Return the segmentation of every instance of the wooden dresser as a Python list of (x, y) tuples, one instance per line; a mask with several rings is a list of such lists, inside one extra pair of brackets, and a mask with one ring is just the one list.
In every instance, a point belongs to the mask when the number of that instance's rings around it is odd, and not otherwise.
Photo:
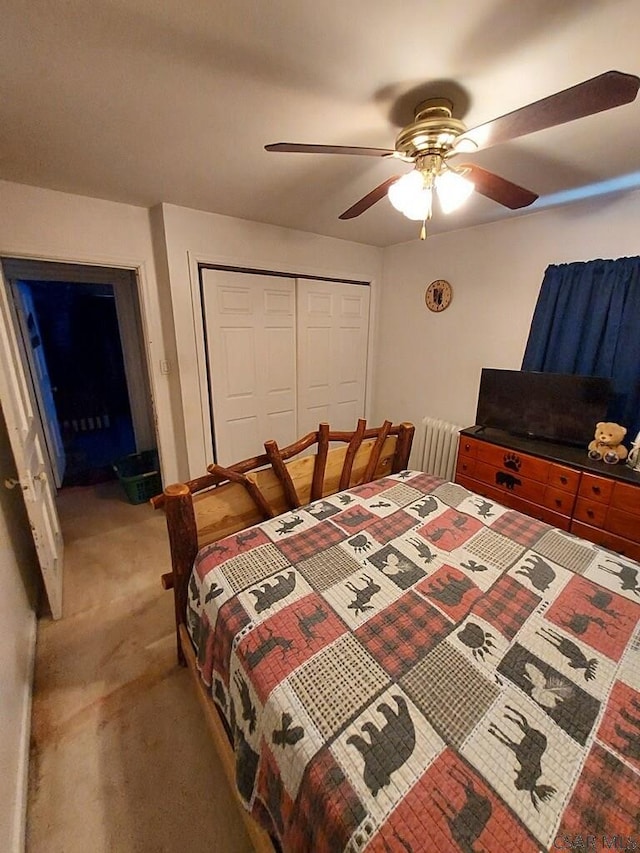
[(498, 430), (470, 427), (461, 431), (455, 481), (477, 493), (636, 560), (640, 560), (640, 473), (633, 471), (623, 464), (613, 466), (589, 460), (586, 450), (533, 439), (516, 437)]

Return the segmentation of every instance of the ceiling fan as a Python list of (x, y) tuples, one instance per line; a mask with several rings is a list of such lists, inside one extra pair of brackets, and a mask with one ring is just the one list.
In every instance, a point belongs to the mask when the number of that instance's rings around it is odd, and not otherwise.
[(537, 194), (472, 163), (456, 163), (455, 158), (464, 153), (469, 154), (535, 132), (607, 110), (634, 101), (640, 85), (640, 77), (613, 70), (604, 73), (468, 130), (462, 121), (453, 117), (453, 103), (445, 98), (432, 98), (416, 106), (414, 121), (400, 130), (395, 142), (395, 149), (291, 143), (266, 144), (266, 151), (283, 152), (359, 155), (390, 158), (413, 164), (414, 170), (401, 177), (397, 175), (391, 176), (338, 216), (343, 220), (358, 217), (387, 194), (392, 204), (407, 217), (423, 222), (421, 238), (426, 238), (426, 222), (432, 215), (434, 190), (444, 213), (457, 209), (474, 190), (508, 208), (517, 209), (530, 205), (538, 198)]

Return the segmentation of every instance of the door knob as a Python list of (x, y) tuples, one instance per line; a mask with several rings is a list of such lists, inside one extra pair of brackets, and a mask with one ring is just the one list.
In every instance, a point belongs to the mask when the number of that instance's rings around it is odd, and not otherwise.
[(20, 486), (20, 481), (13, 478), (6, 478), (4, 481), (4, 485), (6, 489), (13, 490), (16, 486)]

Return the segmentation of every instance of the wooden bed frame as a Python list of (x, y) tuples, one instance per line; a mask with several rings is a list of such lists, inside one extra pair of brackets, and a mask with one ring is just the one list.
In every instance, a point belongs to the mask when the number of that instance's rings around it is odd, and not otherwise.
[[(214, 464), (208, 466), (208, 474), (190, 481), (167, 486), (162, 494), (151, 499), (152, 507), (165, 509), (171, 555), (172, 571), (161, 576), (163, 588), (174, 592), (178, 661), (189, 668), (228, 782), (235, 792), (235, 761), (226, 726), (200, 677), (193, 648), (186, 624), (189, 578), (199, 548), (253, 525), (337, 492), (407, 468), (415, 427), (408, 422), (394, 426), (387, 420), (380, 427), (367, 429), (365, 419), (360, 419), (354, 432), (332, 432), (326, 423), (288, 447), (280, 448), (274, 440), (265, 441), (265, 454), (225, 467)], [(273, 853), (278, 849), (269, 835), (240, 803), (241, 812), (248, 834), (257, 853)], [(315, 453), (305, 453), (315, 445)], [(342, 445), (331, 448), (331, 442)]]

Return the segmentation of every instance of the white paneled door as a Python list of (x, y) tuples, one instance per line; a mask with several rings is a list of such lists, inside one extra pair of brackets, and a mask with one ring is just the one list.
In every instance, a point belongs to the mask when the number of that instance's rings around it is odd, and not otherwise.
[(328, 422), (335, 430), (353, 430), (365, 410), (365, 399), (370, 290), (368, 286), (310, 279), (299, 279), (298, 284), (297, 336), (298, 340), (298, 428), (300, 436), (316, 429), (320, 422)]
[(18, 477), (17, 482), (5, 477), (5, 487), (21, 487), (51, 610), (54, 620), (62, 616), (63, 544), (55, 503), (55, 488), (52, 479), (32, 387), (23, 367), (25, 357), (16, 330), (17, 323), (8, 296), (6, 283), (0, 274), (0, 397)]
[(231, 271), (204, 269), (202, 273), (203, 295), (212, 415), (215, 437), (216, 461), (223, 466), (264, 452), (264, 440), (274, 438), (282, 447), (297, 439), (296, 369), (295, 364), (295, 279)]

